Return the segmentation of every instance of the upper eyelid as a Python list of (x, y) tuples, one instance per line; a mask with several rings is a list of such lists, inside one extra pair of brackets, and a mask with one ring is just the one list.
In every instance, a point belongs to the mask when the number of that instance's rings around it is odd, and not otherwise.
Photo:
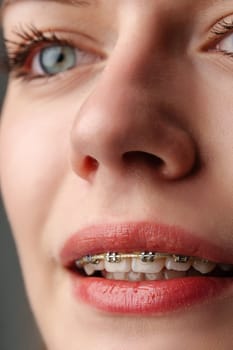
[(66, 41), (70, 43), (84, 51), (85, 50), (91, 53), (96, 54), (104, 58), (108, 55), (104, 48), (104, 44), (93, 35), (89, 35), (88, 33), (76, 31), (77, 30), (71, 29), (71, 30), (55, 26), (53, 27), (44, 27), (35, 26), (30, 23), (23, 25), (19, 25), (18, 27), (14, 27), (14, 30), (11, 31), (6, 39), (8, 40), (11, 36), (14, 38), (9, 40), (16, 43), (14, 44), (22, 45), (25, 43), (30, 42), (30, 39), (32, 39), (32, 35), (28, 35), (31, 37), (28, 40), (24, 38), (24, 34), (32, 33), (34, 31), (36, 32), (35, 39), (39, 36), (38, 33), (40, 33), (48, 39), (48, 43), (53, 41), (53, 33), (57, 38), (65, 43)]
[(216, 30), (216, 32), (221, 30), (221, 28), (223, 32), (225, 26), (226, 31), (228, 26), (230, 28), (233, 24), (233, 13), (223, 14), (220, 18), (214, 20), (213, 22), (209, 24), (205, 30), (205, 34), (206, 33), (214, 35)]
[(227, 33), (233, 29), (233, 17), (232, 17), (230, 22), (225, 19), (227, 18), (223, 18), (220, 22), (219, 20), (212, 28), (210, 32), (213, 34), (217, 35), (221, 35)]
[[(65, 43), (66, 41), (73, 42), (77, 41), (77, 46), (80, 45), (80, 48), (84, 47), (83, 41), (85, 40), (85, 46), (87, 46), (87, 50), (92, 45), (93, 47), (98, 46), (98, 42), (88, 35), (87, 35), (73, 31), (58, 30), (56, 29), (38, 30), (40, 31), (42, 35), (41, 36), (37, 35), (36, 34), (33, 38), (32, 34), (31, 37), (27, 39), (23, 38), (23, 30), (22, 33), (20, 28), (18, 31), (14, 31), (14, 35), (18, 39), (9, 39), (9, 37), (5, 37), (5, 40), (19, 46), (32, 42), (32, 40), (38, 41), (38, 43), (43, 40), (49, 42), (47, 43), (55, 42), (57, 38), (60, 41)], [(25, 30), (26, 36), (27, 34)], [(29, 29), (30, 31), (30, 26)]]
[[(66, 45), (71, 46), (80, 50), (97, 56), (104, 60), (107, 56), (107, 53), (101, 48), (97, 41), (88, 35), (78, 33), (74, 31), (50, 29), (49, 30), (39, 29), (29, 26), (24, 29), (19, 28), (13, 33), (17, 38), (13, 40), (8, 38), (5, 38), (7, 42), (7, 48), (8, 50), (12, 44), (13, 46), (13, 53), (25, 51), (30, 50), (30, 44), (32, 49), (41, 44), (46, 44), (50, 45), (55, 44)], [(33, 30), (35, 32), (33, 35)]]

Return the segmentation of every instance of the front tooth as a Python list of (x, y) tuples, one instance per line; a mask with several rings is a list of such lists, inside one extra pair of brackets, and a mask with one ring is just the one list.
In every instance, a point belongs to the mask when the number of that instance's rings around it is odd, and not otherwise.
[(113, 273), (109, 272), (111, 273), (107, 272), (104, 274), (104, 277), (107, 279), (113, 279)]
[(125, 258), (127, 259), (123, 259), (119, 262), (110, 262), (106, 261), (104, 262), (105, 270), (109, 272), (123, 272), (125, 273), (130, 271), (131, 269), (131, 263), (130, 259)]
[(163, 274), (164, 273), (160, 272), (158, 273), (146, 273), (145, 275), (145, 279), (148, 280), (160, 280), (164, 279)]
[(90, 275), (94, 274), (95, 270), (94, 265), (92, 264), (86, 264), (85, 266), (84, 264), (84, 268), (83, 266), (85, 273), (86, 271), (86, 274), (90, 276)]
[(175, 262), (173, 257), (167, 257), (165, 263), (166, 269), (168, 270), (185, 271), (189, 270), (190, 266), (191, 268), (191, 263), (190, 259), (188, 262)]
[(164, 278), (167, 280), (177, 278), (184, 277), (186, 276), (186, 272), (184, 271), (179, 271), (169, 270), (165, 270), (164, 273)]
[(143, 280), (143, 275), (142, 273), (138, 273), (131, 271), (128, 273), (128, 280), (131, 281), (139, 281)]
[(193, 268), (202, 273), (203, 274), (209, 273), (210, 272), (214, 270), (216, 266), (216, 264), (212, 262), (197, 259), (195, 260), (194, 260), (192, 264)]
[(155, 261), (151, 262), (144, 262), (137, 258), (133, 258), (132, 261), (132, 269), (134, 272), (149, 273), (157, 273), (161, 271), (164, 267), (164, 263), (165, 263), (164, 259), (156, 259)]
[(112, 275), (112, 279), (117, 280), (126, 280), (127, 278), (127, 273), (119, 272), (113, 272)]

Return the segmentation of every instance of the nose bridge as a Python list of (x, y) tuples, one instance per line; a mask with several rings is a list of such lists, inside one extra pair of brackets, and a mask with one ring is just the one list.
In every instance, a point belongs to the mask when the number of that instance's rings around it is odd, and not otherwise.
[[(101, 162), (107, 163), (127, 151), (135, 150), (139, 150), (148, 134), (150, 129), (148, 124), (152, 121), (152, 104), (155, 104), (155, 95), (153, 103), (149, 101), (151, 94), (144, 86), (146, 84), (140, 84), (143, 79), (143, 70), (133, 56), (132, 61), (130, 61), (130, 56), (124, 57), (121, 52), (117, 58), (115, 52), (115, 56), (106, 68), (102, 75), (93, 92), (84, 103), (78, 113), (73, 126), (72, 135), (72, 140), (79, 151), (83, 150), (85, 154), (89, 154), (91, 157), (101, 159)], [(153, 122), (155, 125), (156, 119)]]
[[(122, 145), (123, 140), (127, 139), (129, 144), (131, 138), (143, 124), (148, 124), (149, 112), (148, 106), (152, 107), (152, 102), (149, 101), (151, 94), (149, 84), (146, 84), (147, 74), (148, 70), (142, 59), (143, 54), (138, 51), (136, 47), (130, 49), (126, 42), (121, 42), (115, 49), (96, 86), (93, 92), (86, 100), (78, 113), (73, 127), (74, 139), (79, 140), (79, 145), (82, 140), (90, 138), (97, 138), (99, 147), (107, 148), (109, 151), (114, 148), (114, 152), (116, 152), (116, 147)], [(156, 92), (153, 96), (153, 104), (155, 104), (156, 96)], [(143, 116), (146, 112), (147, 117)]]
[[(156, 27), (153, 23), (153, 17), (148, 15), (148, 11), (142, 12), (140, 7), (131, 18), (124, 21), (115, 44), (115, 46), (107, 60), (107, 63), (92, 93), (86, 100), (82, 106), (76, 118), (73, 129), (74, 141), (79, 140), (79, 147), (82, 139), (85, 144), (84, 139), (94, 138), (98, 139), (98, 149), (102, 148), (101, 152), (107, 149), (115, 154), (117, 149), (123, 146), (125, 139), (128, 143), (128, 147), (133, 146), (133, 140), (137, 134), (137, 141), (141, 140), (146, 137), (140, 132), (150, 123), (156, 107), (156, 103), (159, 98), (159, 85), (162, 80), (163, 73), (158, 58), (158, 53), (156, 58), (153, 56), (156, 51)], [(152, 120), (154, 124), (158, 121), (158, 116)], [(132, 7), (130, 1), (127, 6)], [(125, 17), (122, 13), (120, 17)]]

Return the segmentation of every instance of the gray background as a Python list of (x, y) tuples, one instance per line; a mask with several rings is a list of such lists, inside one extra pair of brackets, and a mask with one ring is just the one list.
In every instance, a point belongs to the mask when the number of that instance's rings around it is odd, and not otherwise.
[[(37, 350), (41, 349), (41, 346), (38, 333), (29, 307), (26, 298), (23, 284), (14, 243), (11, 236), (10, 230), (3, 207), (2, 199), (0, 195), (0, 350)], [(0, 99), (1, 107), (6, 87), (6, 75), (0, 72)], [(0, 44), (0, 49), (2, 54), (2, 49)]]

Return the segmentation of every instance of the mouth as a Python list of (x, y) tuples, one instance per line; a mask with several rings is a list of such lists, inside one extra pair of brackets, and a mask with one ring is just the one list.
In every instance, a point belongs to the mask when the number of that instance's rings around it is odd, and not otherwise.
[(198, 304), (205, 304), (210, 301), (214, 302), (220, 298), (228, 296), (232, 297), (233, 285), (233, 256), (231, 248), (219, 247), (198, 237), (201, 237), (177, 227), (159, 224), (141, 222), (141, 223), (108, 224), (89, 227), (74, 234), (65, 244), (60, 253), (60, 259), (61, 263), (71, 278), (71, 290), (76, 300), (83, 302), (96, 309), (109, 313), (132, 314), (149, 314), (158, 315), (182, 309), (184, 310)]

